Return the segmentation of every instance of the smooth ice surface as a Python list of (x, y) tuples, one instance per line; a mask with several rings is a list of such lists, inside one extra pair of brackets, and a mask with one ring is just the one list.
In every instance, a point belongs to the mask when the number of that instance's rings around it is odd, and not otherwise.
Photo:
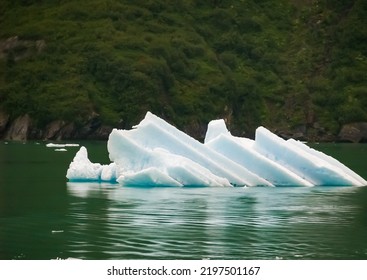
[(218, 119), (220, 120), (213, 120), (209, 122), (207, 130), (204, 141), (204, 143), (207, 143), (214, 139), (220, 135), (230, 135), (230, 133), (227, 128), (223, 119)]
[(367, 185), (367, 181), (360, 176), (356, 173), (334, 158), (310, 147), (299, 141), (297, 141), (293, 139), (286, 140), (289, 144), (293, 145), (302, 150), (327, 162), (331, 165), (339, 168), (345, 173), (353, 178), (357, 181), (358, 181), (357, 185), (361, 185), (362, 186)]
[(135, 186), (140, 186), (144, 187), (148, 186), (156, 186), (179, 187), (184, 186), (179, 182), (175, 180), (167, 174), (154, 167), (150, 167), (137, 172), (130, 172), (128, 171), (117, 179), (118, 182), (124, 185)]
[(360, 186), (367, 185), (366, 181), (357, 174), (335, 159), (300, 142), (292, 139), (286, 141), (263, 127), (257, 128), (255, 140), (232, 136), (225, 124), (224, 120), (214, 120), (209, 123), (204, 143), (198, 141), (153, 114), (148, 112), (143, 120), (130, 130), (119, 130), (115, 129), (111, 132), (107, 145), (111, 164), (105, 165), (90, 162), (86, 148), (82, 146), (67, 170), (67, 178), (71, 181), (104, 181), (117, 182), (122, 185), (147, 186), (169, 186), (173, 187), (194, 186), (228, 187), (233, 186), (313, 186), (317, 185)]
[(240, 139), (227, 134), (228, 135), (223, 134), (205, 144), (241, 165), (245, 167), (250, 171), (260, 176), (275, 185), (280, 186), (313, 186), (313, 184), (299, 176), (293, 172), (274, 161), (271, 160), (259, 153), (253, 149), (253, 144), (249, 142), (245, 143)]
[[(125, 184), (143, 185), (145, 184), (149, 186), (156, 184), (156, 185), (183, 186), (230, 186), (229, 180), (217, 176), (204, 167), (188, 158), (170, 152), (164, 149), (158, 147), (151, 149), (144, 146), (117, 130), (113, 130), (110, 135), (108, 143), (108, 150), (111, 158), (117, 165), (121, 167), (121, 174), (118, 178), (119, 182)], [(163, 182), (158, 178), (160, 173), (165, 175), (160, 177), (162, 177)], [(140, 181), (134, 177), (141, 178)]]
[(161, 148), (167, 150), (169, 153), (187, 158), (209, 170), (212, 174), (227, 179), (231, 184), (243, 186), (245, 185), (250, 186), (260, 185), (267, 186), (272, 186), (272, 184), (264, 179), (253, 173), (237, 163), (213, 150), (159, 118), (149, 112), (141, 123), (130, 130), (113, 130), (110, 135), (108, 143), (108, 149), (111, 160), (117, 162), (125, 161), (125, 164), (133, 164), (134, 167), (138, 167), (145, 162), (129, 158), (127, 149), (115, 149), (116, 143), (126, 143), (133, 142), (138, 146), (150, 149)]
[(315, 185), (342, 186), (354, 185), (358, 186), (365, 185), (349, 174), (351, 172), (346, 172), (340, 168), (340, 165), (325, 160), (324, 157), (305, 150), (305, 149), (300, 143), (294, 144), (294, 142), (284, 140), (263, 127), (259, 127), (256, 131), (254, 149), (269, 159), (276, 162), (300, 176)]

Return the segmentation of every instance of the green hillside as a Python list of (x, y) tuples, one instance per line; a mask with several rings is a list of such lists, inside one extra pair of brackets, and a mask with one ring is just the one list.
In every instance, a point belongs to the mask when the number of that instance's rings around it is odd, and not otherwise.
[(0, 110), (9, 113), (11, 120), (28, 113), (36, 127), (42, 129), (53, 120), (62, 120), (80, 127), (92, 118), (97, 118), (101, 124), (128, 128), (140, 121), (148, 109), (196, 137), (202, 137), (208, 120), (225, 117), (230, 130), (237, 135), (252, 134), (257, 125), (264, 125), (276, 131), (293, 132), (301, 128), (308, 138), (326, 138), (337, 133), (343, 123), (367, 120), (367, 1), (363, 0), (302, 0), (170, 0), (3, 0), (0, 4)]

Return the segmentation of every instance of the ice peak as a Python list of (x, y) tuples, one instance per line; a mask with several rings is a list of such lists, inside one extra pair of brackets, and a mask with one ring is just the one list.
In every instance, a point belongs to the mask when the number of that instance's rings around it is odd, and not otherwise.
[(227, 128), (224, 120), (222, 119), (216, 119), (218, 120), (213, 120), (209, 122), (207, 131), (205, 137), (204, 143), (207, 143), (217, 137), (222, 134), (230, 134), (230, 133)]

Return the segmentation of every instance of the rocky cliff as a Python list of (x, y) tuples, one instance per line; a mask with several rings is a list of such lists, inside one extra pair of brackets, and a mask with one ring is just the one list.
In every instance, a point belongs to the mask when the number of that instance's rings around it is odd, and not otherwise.
[(67, 122), (60, 120), (56, 120), (51, 122), (44, 127), (38, 127), (28, 114), (23, 115), (18, 117), (13, 120), (9, 120), (9, 115), (2, 111), (0, 111), (0, 139), (17, 141), (36, 140), (60, 140), (83, 139), (103, 140), (107, 140), (109, 135), (113, 128), (102, 124), (97, 116), (95, 116), (84, 123), (76, 125), (74, 122)]
[[(36, 140), (58, 140), (56, 141), (67, 140), (85, 139), (94, 140), (107, 140), (109, 135), (113, 128), (112, 126), (103, 125), (98, 115), (91, 116), (87, 122), (77, 125), (72, 122), (67, 122), (60, 120), (53, 121), (43, 127), (37, 127), (28, 114), (20, 116), (13, 120), (9, 120), (9, 114), (0, 110), (0, 139), (17, 141)], [(313, 127), (307, 128), (305, 125), (297, 127), (292, 130), (286, 130), (279, 128), (273, 129), (275, 133), (285, 139), (293, 138), (299, 140), (311, 142), (347, 142), (358, 143), (367, 142), (367, 122), (361, 122), (357, 123), (344, 124), (338, 134), (332, 134), (325, 131), (325, 129), (316, 123)], [(201, 139), (203, 134), (205, 136), (206, 127), (199, 126), (197, 123), (190, 127), (186, 127), (185, 131), (188, 132), (197, 139)], [(247, 136), (253, 138), (254, 132)]]

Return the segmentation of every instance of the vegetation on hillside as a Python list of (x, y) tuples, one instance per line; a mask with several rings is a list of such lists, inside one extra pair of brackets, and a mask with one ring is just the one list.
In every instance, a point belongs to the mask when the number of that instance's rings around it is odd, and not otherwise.
[[(208, 120), (225, 117), (231, 129), (236, 135), (252, 132), (255, 127), (262, 124), (271, 128), (290, 129), (305, 125), (311, 134), (316, 122), (327, 132), (336, 133), (341, 124), (357, 121), (367, 121), (367, 2), (363, 0), (292, 0), (62, 0), (3, 0), (0, 4), (0, 38), (3, 48), (0, 58), (0, 109), (10, 113), (12, 119), (27, 112), (41, 128), (55, 119), (80, 124), (97, 113), (104, 124), (128, 127), (139, 122), (148, 109), (195, 136), (201, 136)], [(4, 47), (9, 37), (19, 42), (10, 48)]]

